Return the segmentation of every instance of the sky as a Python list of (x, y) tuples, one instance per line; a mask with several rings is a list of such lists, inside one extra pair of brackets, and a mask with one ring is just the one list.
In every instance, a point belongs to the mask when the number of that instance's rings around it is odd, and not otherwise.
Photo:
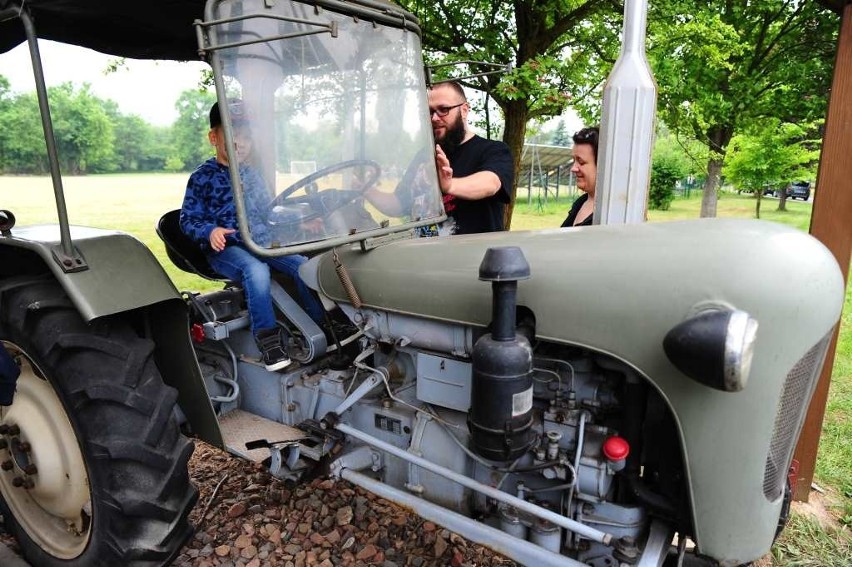
[[(69, 81), (79, 86), (89, 82), (92, 92), (98, 97), (115, 101), (123, 113), (139, 115), (151, 124), (159, 126), (170, 126), (178, 116), (175, 105), (181, 91), (197, 88), (203, 70), (210, 68), (207, 64), (199, 61), (187, 62), (139, 60), (126, 59), (127, 65), (110, 74), (105, 73), (108, 66), (117, 57), (102, 54), (92, 50), (45, 40), (39, 40), (39, 48), (46, 82), (49, 87)], [(7, 53), (0, 55), (0, 74), (8, 79), (12, 90), (19, 93), (35, 91), (35, 86), (28, 46), (24, 43)], [(569, 109), (564, 116), (569, 134), (582, 127), (582, 121)], [(555, 129), (558, 118), (547, 123), (546, 130)]]
[[(78, 85), (89, 82), (92, 92), (98, 97), (115, 101), (123, 114), (137, 114), (153, 125), (168, 126), (177, 118), (175, 104), (181, 91), (197, 88), (202, 70), (210, 68), (203, 62), (127, 60), (127, 66), (107, 75), (105, 71), (110, 62), (117, 58), (87, 49), (39, 39), (39, 48), (46, 81), (48, 87), (70, 81)], [(0, 55), (0, 73), (10, 81), (11, 89), (16, 92), (30, 92), (35, 90), (35, 86), (29, 51), (25, 42), (6, 54)]]

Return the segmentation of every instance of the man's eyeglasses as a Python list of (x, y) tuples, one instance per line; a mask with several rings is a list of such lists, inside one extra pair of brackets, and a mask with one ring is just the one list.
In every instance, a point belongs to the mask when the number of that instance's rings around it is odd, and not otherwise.
[(429, 108), (429, 113), (430, 119), (434, 114), (442, 118), (448, 115), (451, 110), (467, 103), (463, 102), (458, 104), (450, 106), (440, 106), (433, 108)]

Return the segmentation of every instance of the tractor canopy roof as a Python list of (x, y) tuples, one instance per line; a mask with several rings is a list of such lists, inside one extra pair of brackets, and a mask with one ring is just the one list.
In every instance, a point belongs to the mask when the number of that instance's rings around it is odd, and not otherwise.
[(194, 20), (203, 18), (205, 0), (149, 0), (142, 2), (103, 0), (0, 0), (0, 13), (5, 21), (0, 22), (0, 53), (10, 50), (26, 39), (22, 21), (14, 16), (23, 2), (31, 14), (38, 37), (89, 48), (111, 55), (142, 59), (162, 59), (185, 60), (198, 59), (198, 48), (193, 24)]
[[(203, 19), (206, 0), (146, 0), (142, 2), (123, 0), (0, 0), (0, 53), (8, 51), (26, 40), (23, 23), (16, 15), (23, 3), (32, 16), (38, 37), (88, 48), (111, 55), (140, 59), (197, 60), (199, 56), (194, 21)], [(398, 13), (404, 12), (388, 0), (316, 0), (310, 3), (341, 11), (348, 6)]]

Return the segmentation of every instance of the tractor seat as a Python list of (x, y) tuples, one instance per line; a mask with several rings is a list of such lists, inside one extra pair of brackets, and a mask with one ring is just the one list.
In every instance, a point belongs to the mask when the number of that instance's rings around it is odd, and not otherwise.
[(213, 270), (199, 246), (183, 233), (179, 225), (180, 209), (166, 212), (157, 223), (156, 232), (163, 241), (169, 259), (179, 268), (184, 271), (195, 274), (207, 279), (217, 281), (227, 281), (227, 279)]

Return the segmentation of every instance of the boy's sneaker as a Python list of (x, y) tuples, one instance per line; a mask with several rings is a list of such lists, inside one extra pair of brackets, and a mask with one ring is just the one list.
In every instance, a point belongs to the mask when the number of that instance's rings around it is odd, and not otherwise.
[(261, 359), (267, 371), (276, 371), (284, 368), (289, 365), (291, 361), (285, 350), (283, 336), (280, 330), (276, 328), (261, 331), (257, 334), (256, 339), (257, 345), (261, 353)]

